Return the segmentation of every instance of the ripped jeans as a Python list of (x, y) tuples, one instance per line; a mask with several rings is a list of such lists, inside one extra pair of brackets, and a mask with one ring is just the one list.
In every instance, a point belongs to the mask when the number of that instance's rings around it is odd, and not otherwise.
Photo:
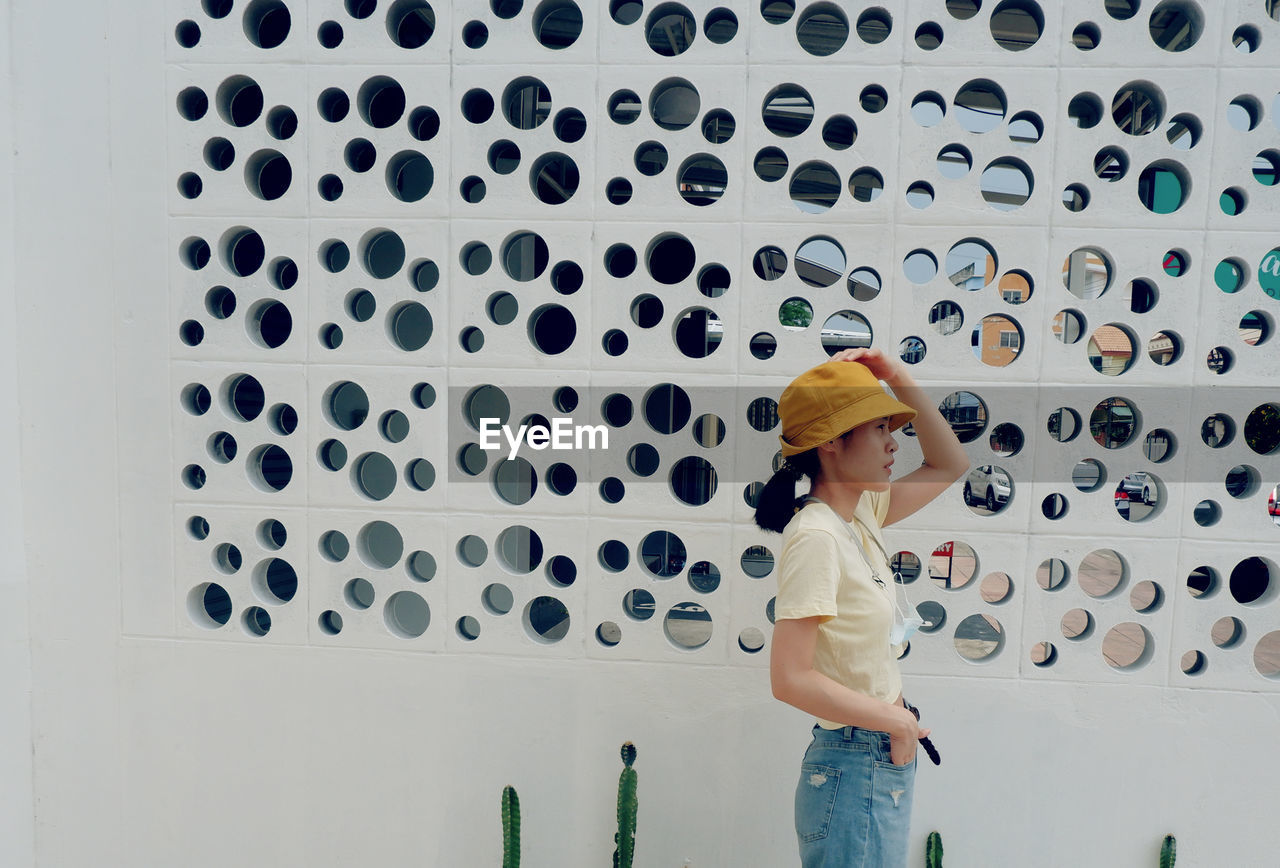
[(906, 865), (916, 759), (904, 766), (893, 765), (890, 759), (890, 737), (887, 733), (848, 727), (831, 731), (815, 725), (812, 740), (804, 756), (795, 797), (795, 818), (802, 868), (899, 868)]

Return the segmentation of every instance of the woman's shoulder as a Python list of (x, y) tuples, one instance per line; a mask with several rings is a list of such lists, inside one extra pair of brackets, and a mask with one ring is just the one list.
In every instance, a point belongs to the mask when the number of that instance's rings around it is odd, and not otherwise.
[(816, 533), (826, 534), (838, 540), (840, 529), (835, 523), (840, 520), (831, 509), (823, 504), (814, 503), (798, 510), (785, 527), (783, 531), (783, 545), (798, 535), (804, 535)]

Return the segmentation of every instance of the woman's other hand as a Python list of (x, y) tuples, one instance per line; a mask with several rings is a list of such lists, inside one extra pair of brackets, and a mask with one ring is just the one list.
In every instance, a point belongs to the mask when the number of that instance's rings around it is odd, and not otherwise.
[(897, 710), (902, 713), (897, 716), (899, 725), (890, 731), (891, 746), (890, 753), (891, 762), (895, 765), (905, 765), (910, 763), (916, 755), (919, 740), (928, 736), (932, 730), (920, 728), (916, 719), (912, 713), (901, 706), (897, 706)]

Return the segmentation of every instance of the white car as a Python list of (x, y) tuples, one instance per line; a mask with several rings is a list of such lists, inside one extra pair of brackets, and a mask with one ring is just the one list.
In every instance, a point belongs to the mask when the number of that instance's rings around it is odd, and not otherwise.
[(971, 506), (977, 504), (985, 505), (987, 510), (994, 512), (1009, 501), (1012, 489), (1011, 479), (1003, 469), (992, 465), (982, 465), (970, 471), (964, 484), (963, 495), (965, 504)]

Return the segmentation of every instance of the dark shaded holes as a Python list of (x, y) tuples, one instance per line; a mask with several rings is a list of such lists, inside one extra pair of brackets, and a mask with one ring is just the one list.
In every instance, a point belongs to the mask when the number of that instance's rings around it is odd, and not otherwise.
[(634, 163), (638, 171), (643, 175), (651, 177), (659, 174), (665, 169), (668, 162), (668, 152), (664, 145), (656, 141), (647, 141), (638, 146), (634, 155)]
[(388, 128), (396, 124), (404, 114), (406, 106), (405, 92), (399, 83), (387, 76), (374, 76), (363, 83), (357, 94), (358, 109), (363, 119), (371, 126), (378, 129)]
[(852, 118), (846, 115), (834, 115), (824, 123), (822, 130), (823, 143), (834, 150), (843, 150), (852, 146), (857, 139), (857, 127)]
[(914, 37), (916, 45), (923, 50), (930, 51), (934, 50), (942, 44), (944, 36), (942, 29), (936, 22), (926, 21), (917, 28)]
[(346, 243), (337, 239), (330, 239), (322, 244), (319, 252), (319, 256), (322, 266), (331, 273), (339, 273), (347, 267), (350, 261), (350, 250)]
[(771, 90), (764, 99), (762, 109), (762, 118), (767, 130), (781, 137), (793, 137), (805, 131), (813, 120), (813, 101), (807, 90), (797, 84), (783, 84)]
[(257, 303), (250, 311), (245, 324), (251, 337), (259, 345), (272, 349), (277, 348), (286, 342), (291, 332), (292, 318), (289, 310), (282, 302), (267, 300)]
[(669, 234), (661, 237), (651, 244), (646, 256), (646, 266), (653, 279), (662, 284), (671, 285), (679, 283), (688, 277), (694, 269), (696, 253), (692, 243), (685, 237), (675, 234)]
[(538, 79), (526, 76), (515, 79), (505, 89), (502, 96), (502, 108), (504, 117), (514, 127), (519, 130), (530, 130), (539, 127), (550, 114), (551, 102), (551, 94), (546, 85)]
[(419, 141), (428, 141), (435, 137), (439, 131), (440, 121), (438, 113), (432, 108), (428, 106), (419, 106), (411, 112), (408, 120), (409, 130), (412, 137)]
[(549, 249), (544, 239), (535, 232), (518, 232), (509, 237), (504, 243), (502, 249), (502, 266), (507, 275), (516, 281), (525, 282), (534, 280), (541, 276), (547, 267), (549, 259)]
[(323, 468), (333, 472), (339, 471), (346, 465), (348, 454), (345, 445), (335, 439), (327, 439), (320, 444), (317, 450), (317, 459)]
[(264, 99), (262, 89), (252, 78), (242, 75), (228, 77), (220, 84), (216, 93), (216, 103), (218, 112), (224, 121), (235, 127), (245, 127), (256, 121), (264, 108)]
[(760, 14), (767, 23), (777, 25), (788, 22), (795, 13), (795, 0), (760, 0)]
[(777, 181), (786, 175), (789, 165), (787, 155), (779, 148), (770, 146), (762, 149), (756, 155), (753, 162), (753, 168), (760, 179), (767, 182)]
[(317, 32), (317, 39), (321, 46), (326, 49), (332, 49), (340, 45), (344, 37), (343, 27), (337, 21), (329, 20), (321, 23)]
[(209, 167), (216, 171), (223, 171), (230, 167), (234, 161), (235, 155), (235, 148), (229, 140), (219, 137), (215, 137), (208, 140), (205, 145), (203, 151), (204, 160)]
[(548, 468), (545, 478), (546, 485), (551, 492), (559, 496), (565, 496), (571, 493), (577, 486), (577, 473), (571, 465), (561, 462), (557, 462)]
[(293, 433), (296, 429), (299, 421), (297, 411), (289, 404), (281, 403), (272, 407), (269, 419), (272, 430), (283, 436), (287, 436)]
[(643, 12), (643, 2), (639, 0), (611, 0), (609, 7), (609, 13), (614, 22), (621, 25), (629, 25), (638, 21)]
[(330, 87), (322, 91), (317, 98), (317, 109), (322, 119), (332, 123), (340, 122), (346, 117), (350, 109), (350, 100), (345, 91), (336, 87)]
[(288, 190), (292, 180), (292, 168), (287, 158), (281, 153), (273, 149), (263, 149), (254, 153), (245, 162), (245, 184), (256, 197), (269, 201), (280, 199)]
[(1020, 51), (1028, 49), (1038, 41), (1044, 29), (1044, 16), (1038, 4), (1032, 0), (1004, 0), (996, 6), (991, 15), (989, 26), (993, 38), (1000, 47), (1009, 51)]
[(286, 140), (292, 137), (297, 130), (298, 119), (296, 114), (289, 106), (274, 106), (268, 113), (266, 121), (267, 130), (272, 137), (278, 140)]
[(190, 172), (186, 172), (179, 176), (177, 183), (178, 190), (180, 195), (187, 199), (195, 199), (201, 194), (203, 187), (202, 179), (197, 174)]
[(199, 25), (195, 21), (186, 19), (179, 22), (175, 29), (175, 38), (179, 45), (185, 48), (191, 48), (198, 44), (201, 34)]
[(293, 599), (298, 589), (298, 576), (293, 566), (282, 558), (272, 557), (259, 564), (255, 569), (254, 584), (260, 598), (270, 603), (287, 603)]
[(737, 17), (730, 9), (723, 7), (716, 7), (706, 14), (703, 23), (703, 31), (709, 41), (715, 44), (725, 44), (732, 40), (738, 32), (739, 24)]
[(214, 19), (220, 19), (225, 17), (231, 12), (233, 5), (233, 0), (201, 0), (201, 6), (206, 15)]
[(229, 271), (239, 277), (249, 277), (260, 269), (265, 258), (265, 245), (260, 235), (250, 228), (239, 227), (229, 231), (224, 237), (222, 251), (224, 263)]
[(389, 190), (398, 200), (405, 202), (418, 202), (429, 193), (434, 181), (434, 172), (431, 162), (423, 155), (415, 151), (400, 151), (388, 161), (386, 171), (386, 183)]
[(623, 482), (616, 477), (608, 477), (601, 481), (598, 487), (598, 492), (602, 500), (606, 503), (615, 504), (621, 501), (625, 495), (625, 486)]
[(192, 415), (197, 416), (203, 415), (210, 409), (212, 398), (210, 391), (203, 384), (193, 383), (184, 387), (180, 397), (183, 408)]
[(536, 308), (530, 315), (528, 323), (529, 340), (541, 352), (548, 355), (556, 355), (565, 351), (571, 346), (576, 336), (576, 320), (568, 309), (556, 304), (547, 304)]
[(521, 156), (520, 149), (514, 142), (507, 140), (498, 140), (491, 145), (488, 151), (487, 160), (490, 167), (495, 173), (502, 175), (509, 174), (518, 168)]
[(208, 538), (210, 531), (210, 525), (206, 518), (197, 515), (189, 518), (187, 525), (188, 532), (193, 539), (202, 541)]
[(414, 405), (420, 409), (428, 409), (435, 403), (436, 397), (435, 389), (431, 384), (423, 382), (415, 385), (411, 393), (411, 399)]
[(892, 27), (892, 18), (888, 11), (881, 7), (873, 7), (865, 10), (860, 14), (856, 24), (856, 31), (860, 39), (868, 44), (878, 44), (885, 41), (891, 33)]
[(561, 295), (570, 295), (576, 292), (582, 287), (584, 280), (584, 274), (581, 268), (577, 263), (565, 261), (554, 266), (551, 273), (551, 281), (553, 289)]
[(643, 294), (633, 299), (630, 308), (630, 314), (634, 323), (641, 328), (652, 328), (660, 323), (663, 313), (663, 305), (660, 299), (650, 294)]
[(580, 8), (571, 0), (544, 0), (536, 8), (532, 17), (533, 33), (538, 42), (545, 47), (554, 50), (560, 50), (571, 46), (581, 34), (583, 27), (583, 18)]
[(490, 0), (490, 7), (496, 17), (504, 20), (508, 20), (515, 17), (523, 8), (523, 0)]
[(487, 27), (483, 22), (476, 20), (472, 20), (465, 24), (462, 31), (462, 38), (465, 46), (471, 49), (478, 49), (484, 46), (488, 40), (489, 32)]
[(587, 125), (585, 116), (580, 110), (571, 107), (560, 110), (556, 115), (553, 122), (553, 130), (556, 138), (565, 143), (575, 143), (579, 141), (585, 136)]
[(392, 341), (400, 349), (410, 352), (417, 351), (427, 344), (433, 331), (432, 317), (426, 307), (416, 302), (404, 302), (392, 308), (388, 315), (387, 322)]
[(609, 329), (604, 334), (601, 341), (602, 347), (606, 353), (612, 357), (616, 357), (625, 353), (629, 346), (629, 339), (625, 333), (618, 329)]
[(688, 50), (696, 37), (697, 25), (691, 11), (680, 3), (660, 3), (646, 18), (645, 31), (649, 47), (657, 54), (668, 57), (679, 55)]
[(277, 47), (283, 43), (289, 34), (291, 23), (291, 17), (288, 7), (280, 0), (251, 0), (244, 13), (243, 24), (244, 33), (251, 43), (260, 48), (269, 49)]
[(711, 144), (721, 144), (730, 140), (736, 130), (736, 121), (731, 113), (723, 109), (713, 109), (704, 115), (701, 126), (701, 131), (705, 139)]
[(420, 48), (427, 43), (433, 34), (436, 26), (436, 15), (430, 4), (424, 0), (396, 0), (388, 11), (386, 19), (386, 29), (391, 40), (401, 48), (410, 49)]
[(250, 460), (250, 465), (254, 481), (267, 489), (277, 491), (283, 490), (291, 480), (293, 471), (292, 462), (287, 452), (277, 445), (269, 444), (255, 450)]
[(487, 272), (491, 266), (493, 257), (491, 249), (485, 243), (476, 241), (466, 244), (460, 253), (459, 260), (465, 272), (472, 276), (480, 276)]
[(242, 622), (245, 630), (249, 635), (261, 637), (267, 635), (271, 626), (271, 616), (266, 610), (258, 606), (250, 606), (245, 609), (242, 616)]
[(433, 260), (423, 260), (413, 264), (411, 281), (414, 288), (419, 292), (427, 292), (435, 288), (438, 283), (440, 275), (439, 267)]
[(398, 479), (396, 468), (388, 457), (378, 452), (370, 452), (362, 455), (352, 463), (352, 478), (358, 491), (369, 498), (376, 501), (384, 500), (394, 492)]
[(728, 171), (722, 162), (717, 158), (708, 154), (695, 154), (684, 161), (679, 167), (676, 177), (678, 190), (683, 200), (689, 204), (701, 207), (713, 204), (721, 198), (728, 184)]
[(402, 269), (406, 256), (406, 249), (403, 241), (398, 234), (390, 230), (378, 229), (368, 233), (362, 241), (362, 263), (366, 271), (376, 279), (388, 279), (396, 275)]
[(639, 117), (643, 106), (638, 94), (628, 89), (620, 89), (611, 95), (607, 104), (607, 111), (611, 120), (621, 125), (626, 125), (632, 123)]
[(344, 150), (344, 159), (348, 168), (357, 173), (368, 172), (376, 162), (376, 148), (369, 140), (361, 138), (357, 138), (349, 141)]
[(237, 444), (235, 438), (228, 432), (219, 431), (211, 435), (207, 441), (206, 446), (211, 458), (217, 463), (226, 464), (233, 460), (237, 453)]
[(487, 192), (487, 186), (481, 177), (474, 175), (470, 175), (463, 179), (460, 185), (459, 189), (462, 200), (471, 204), (477, 204), (483, 200)]
[(361, 611), (366, 610), (373, 605), (376, 595), (373, 585), (366, 579), (358, 577), (348, 581), (344, 587), (344, 598), (347, 605), (354, 609)]
[(1067, 111), (1069, 120), (1081, 129), (1090, 129), (1096, 126), (1101, 120), (1103, 116), (1103, 106), (1100, 98), (1095, 94), (1084, 92), (1072, 97), (1068, 104)]
[(492, 115), (495, 107), (492, 95), (486, 90), (479, 88), (474, 88), (465, 92), (461, 100), (460, 106), (463, 117), (470, 123), (479, 124), (486, 122)]
[(344, 6), (348, 14), (353, 18), (360, 20), (370, 17), (376, 9), (377, 5), (377, 0), (344, 0)]
[(1088, 51), (1097, 47), (1101, 40), (1101, 30), (1095, 22), (1086, 21), (1076, 26), (1072, 34), (1072, 43), (1078, 50)]
[(1165, 0), (1158, 4), (1151, 13), (1148, 24), (1148, 31), (1153, 41), (1160, 48), (1170, 52), (1179, 52), (1187, 50), (1196, 44), (1203, 32), (1204, 26), (1204, 15), (1197, 4), (1186, 0)]
[(708, 356), (718, 348), (723, 336), (723, 324), (715, 312), (703, 307), (695, 307), (686, 310), (676, 316), (674, 326), (674, 339), (677, 349), (686, 356), (692, 358), (703, 358)]
[(179, 115), (188, 121), (197, 121), (204, 117), (208, 110), (209, 100), (205, 92), (200, 87), (190, 86), (179, 92), (176, 99), (176, 104)]
[(205, 297), (205, 307), (211, 316), (217, 319), (226, 319), (234, 313), (236, 306), (236, 298), (234, 292), (225, 286), (214, 286), (207, 291)]
[(603, 260), (606, 272), (611, 276), (617, 278), (625, 278), (634, 272), (638, 263), (638, 259), (635, 250), (630, 245), (623, 243), (617, 243), (606, 249)]
[(882, 86), (873, 84), (866, 87), (860, 92), (859, 101), (862, 108), (869, 113), (877, 113), (887, 107), (888, 101), (888, 93)]
[(339, 176), (330, 173), (322, 175), (318, 180), (317, 185), (317, 191), (320, 197), (325, 201), (335, 201), (342, 196), (344, 188), (343, 182)]
[(565, 154), (554, 152), (540, 156), (533, 164), (530, 171), (530, 184), (537, 198), (544, 203), (555, 205), (567, 202), (574, 194), (579, 186), (580, 178), (579, 171), (575, 162)]
[(801, 14), (796, 26), (796, 37), (802, 49), (815, 56), (829, 56), (839, 50), (847, 41), (850, 31), (847, 16), (833, 3), (814, 3), (806, 8)]
[(408, 417), (402, 412), (398, 410), (390, 410), (383, 414), (379, 423), (380, 434), (390, 443), (398, 443), (406, 439), (410, 431), (410, 423)]
[(373, 294), (365, 289), (354, 289), (346, 296), (346, 307), (349, 317), (358, 322), (366, 322), (371, 319), (376, 310), (376, 300)]
[(215, 629), (224, 625), (230, 620), (233, 608), (230, 596), (222, 586), (216, 583), (210, 582), (194, 587), (188, 596), (188, 612), (193, 622), (202, 627), (209, 629)]
[(701, 108), (701, 101), (697, 89), (687, 80), (679, 78), (671, 78), (658, 83), (651, 92), (649, 103), (649, 111), (656, 125), (666, 130), (675, 131), (688, 127), (695, 121)]

